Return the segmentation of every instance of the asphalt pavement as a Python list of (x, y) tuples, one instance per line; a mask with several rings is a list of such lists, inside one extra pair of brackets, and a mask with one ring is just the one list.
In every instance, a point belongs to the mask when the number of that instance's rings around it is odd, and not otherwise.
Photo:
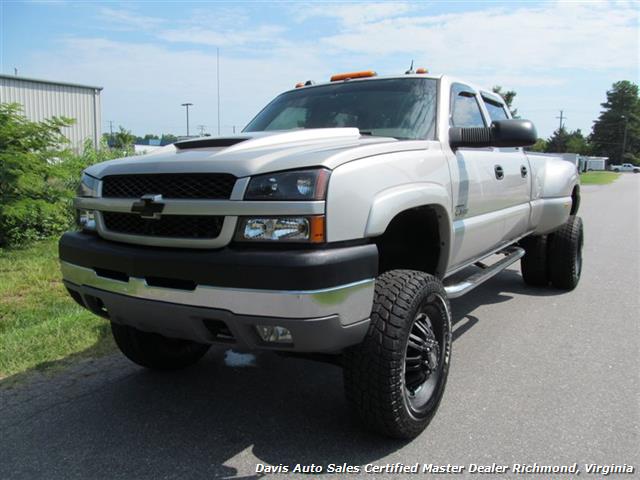
[(131, 479), (259, 477), (255, 465), (312, 465), (347, 464), (352, 466), (423, 463), (465, 465), (474, 464), (579, 464), (583, 478), (598, 478), (584, 473), (584, 463), (631, 464), (640, 467), (640, 264), (639, 208), (640, 175), (627, 174), (608, 186), (583, 186), (581, 212), (585, 226), (584, 272), (578, 289), (570, 293), (524, 286), (517, 264), (469, 294), (452, 302), (455, 322), (452, 366), (447, 389), (438, 413), (424, 434), (410, 442), (392, 441), (366, 432), (350, 416), (343, 395), (341, 369), (332, 365), (262, 353), (251, 362), (224, 363), (225, 349), (215, 347), (200, 364), (182, 372), (154, 373), (135, 366), (119, 354), (80, 362), (55, 373), (34, 373), (17, 382), (9, 379), (0, 382), (0, 479)]

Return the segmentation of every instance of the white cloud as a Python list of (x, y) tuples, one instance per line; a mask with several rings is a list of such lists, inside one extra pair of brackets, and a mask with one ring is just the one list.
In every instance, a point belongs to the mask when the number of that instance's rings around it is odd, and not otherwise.
[(193, 27), (172, 29), (156, 32), (158, 38), (171, 42), (178, 42), (222, 47), (223, 46), (238, 46), (252, 44), (270, 44), (279, 42), (280, 35), (285, 29), (281, 27), (272, 25), (263, 25), (254, 29), (242, 31), (240, 31), (227, 27), (223, 30), (216, 31), (209, 28), (197, 27)]
[(405, 16), (379, 19), (345, 27), (339, 33), (323, 37), (320, 42), (336, 53), (354, 53), (373, 56), (418, 55), (431, 67), (441, 71), (466, 72), (481, 72), (499, 69), (511, 75), (526, 71), (530, 75), (536, 75), (538, 71), (556, 71), (564, 69), (600, 69), (627, 68), (633, 62), (637, 62), (638, 42), (637, 28), (638, 12), (632, 5), (601, 3), (561, 3), (504, 10), (499, 8), (436, 16)]
[(345, 4), (327, 3), (308, 5), (301, 7), (295, 7), (293, 11), (297, 21), (304, 21), (315, 18), (322, 17), (332, 18), (336, 19), (346, 26), (354, 26), (360, 24), (401, 15), (405, 14), (414, 9), (412, 5), (406, 2), (388, 2), (384, 3), (357, 3)]
[(112, 27), (127, 30), (146, 30), (158, 27), (167, 21), (164, 19), (150, 16), (132, 11), (105, 7), (100, 9), (99, 13), (101, 20), (107, 21)]
[[(102, 101), (104, 121), (113, 120), (136, 133), (163, 132), (184, 133), (184, 110), (179, 104), (189, 101), (195, 104), (191, 112), (191, 126), (206, 125), (209, 132), (215, 133), (217, 125), (216, 94), (216, 50), (173, 50), (156, 43), (131, 43), (98, 38), (82, 38), (70, 37), (63, 41), (55, 54), (37, 54), (31, 60), (34, 74), (55, 79), (68, 79), (103, 86)], [(221, 49), (220, 66), (223, 133), (231, 133), (232, 124), (241, 129), (275, 94), (291, 88), (298, 81), (307, 79), (310, 72), (329, 72), (328, 66), (313, 55), (301, 49), (275, 48), (260, 56), (233, 56)]]
[[(191, 125), (206, 124), (211, 132), (216, 123), (215, 87), (216, 67), (215, 46), (221, 47), (222, 125), (242, 125), (277, 93), (307, 79), (325, 80), (334, 72), (373, 68), (383, 74), (403, 72), (412, 60), (436, 73), (449, 73), (485, 86), (499, 84), (518, 91), (516, 102), (522, 114), (541, 112), (535, 120), (543, 134), (556, 126), (553, 109), (566, 108), (574, 125), (588, 130), (606, 90), (614, 80), (637, 77), (638, 58), (637, 13), (636, 3), (568, 3), (518, 4), (508, 9), (493, 7), (471, 11), (428, 16), (416, 4), (401, 3), (315, 4), (282, 9), (281, 19), (273, 15), (259, 17), (247, 9), (229, 8), (186, 9), (181, 19), (143, 16), (135, 12), (101, 8), (101, 20), (120, 29), (145, 31), (137, 41), (129, 34), (126, 41), (103, 38), (66, 37), (61, 43), (39, 49), (39, 53), (24, 59), (23, 69), (35, 76), (103, 85), (103, 119), (115, 121), (137, 132), (182, 132), (185, 117), (179, 103), (194, 102)], [(333, 27), (310, 21), (321, 17), (337, 19)], [(117, 31), (100, 30), (102, 35), (118, 38)], [(321, 24), (321, 36), (305, 35), (305, 28), (318, 33)]]

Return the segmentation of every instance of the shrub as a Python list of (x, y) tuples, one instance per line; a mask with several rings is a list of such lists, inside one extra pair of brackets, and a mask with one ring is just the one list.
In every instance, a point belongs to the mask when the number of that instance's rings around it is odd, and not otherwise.
[(73, 223), (72, 201), (83, 169), (92, 164), (125, 155), (125, 150), (110, 150), (105, 144), (96, 150), (89, 139), (85, 144), (82, 154), (76, 154), (68, 149), (68, 141), (62, 133), (63, 129), (73, 124), (74, 120), (68, 118), (56, 117), (40, 122), (32, 122), (22, 115), (20, 104), (0, 104), (0, 247), (22, 247), (33, 241), (59, 234), (69, 228)]

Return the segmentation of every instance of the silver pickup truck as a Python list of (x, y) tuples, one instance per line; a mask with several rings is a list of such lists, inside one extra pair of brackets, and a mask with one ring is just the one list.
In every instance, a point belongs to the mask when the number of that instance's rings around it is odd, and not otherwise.
[(151, 369), (176, 369), (196, 363), (213, 344), (337, 359), (343, 365), (346, 397), (366, 426), (393, 437), (412, 438), (420, 433), (434, 416), (445, 389), (452, 349), (452, 317), (449, 299), (461, 296), (519, 259), (525, 283), (569, 290), (576, 287), (581, 273), (583, 234), (578, 211), (580, 196), (579, 177), (574, 164), (550, 157), (528, 157), (521, 147), (535, 143), (536, 131), (529, 121), (513, 119), (500, 96), (452, 77), (418, 73), (378, 78), (372, 71), (337, 75), (325, 84), (304, 83), (272, 100), (238, 136), (184, 140), (151, 154), (95, 164), (85, 170), (75, 204), (79, 229), (60, 238), (59, 250), (64, 283), (75, 302), (110, 321), (116, 344), (129, 359)]

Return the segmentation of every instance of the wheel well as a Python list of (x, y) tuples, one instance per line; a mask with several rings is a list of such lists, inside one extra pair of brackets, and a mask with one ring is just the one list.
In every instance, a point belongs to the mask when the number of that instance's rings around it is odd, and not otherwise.
[(441, 276), (443, 272), (438, 271), (443, 268), (441, 262), (446, 240), (441, 233), (441, 225), (443, 221), (443, 214), (437, 207), (429, 206), (422, 206), (403, 211), (395, 216), (387, 227), (384, 233), (375, 239), (379, 252), (379, 274), (396, 269), (406, 269), (417, 270)]
[(570, 215), (576, 215), (578, 212), (580, 204), (580, 189), (579, 185), (576, 185), (573, 190), (571, 196), (572, 200), (572, 204), (570, 212)]

